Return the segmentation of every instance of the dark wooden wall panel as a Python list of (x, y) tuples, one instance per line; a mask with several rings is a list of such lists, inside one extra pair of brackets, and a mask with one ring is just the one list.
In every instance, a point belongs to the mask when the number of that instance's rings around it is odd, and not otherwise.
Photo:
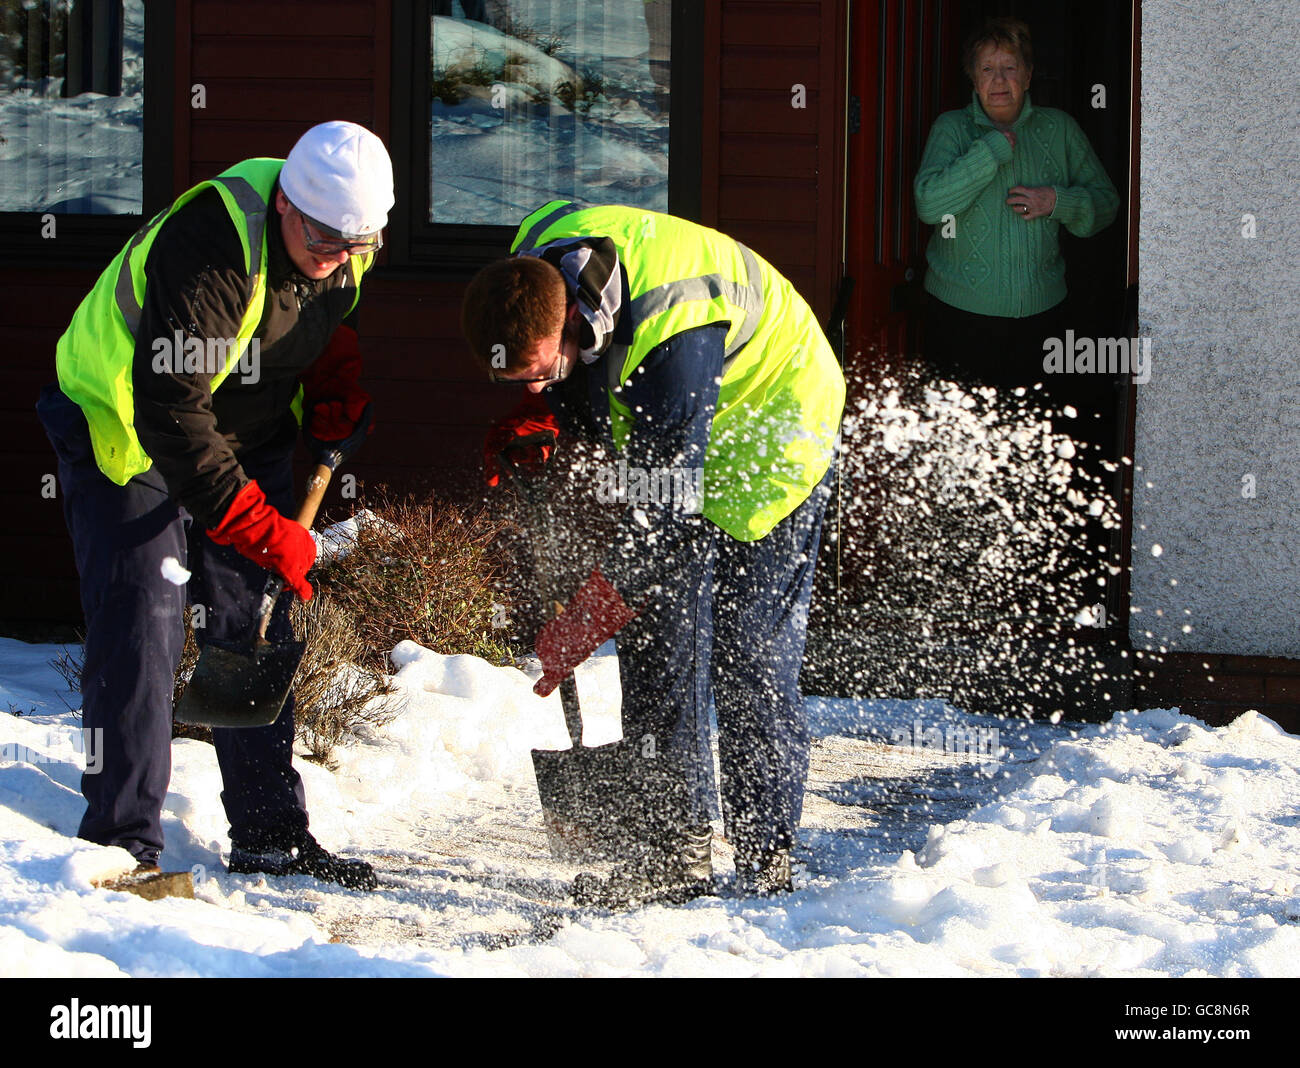
[(819, 101), (815, 90), (809, 89), (802, 96), (804, 107), (792, 107), (795, 94), (789, 87), (775, 91), (761, 90), (736, 90), (724, 96), (722, 107), (723, 128), (729, 133), (760, 135), (780, 134), (805, 135), (804, 150), (816, 150), (816, 136), (808, 133), (810, 122), (809, 111), (815, 116)]
[(237, 27), (239, 36), (292, 37), (299, 39), (318, 37), (364, 37), (367, 48), (376, 26), (376, 4), (363, 2), (315, 2), (308, 0), (275, 3), (217, 2), (194, 2), (193, 31), (196, 36), (232, 38), (231, 28)]
[[(375, 62), (370, 38), (312, 38), (307, 45), (300, 34), (287, 35), (287, 40), (268, 37), (194, 37), (192, 54), (192, 73), (196, 80), (244, 71), (263, 79), (285, 81), (319, 79), (323, 71), (334, 73), (345, 79), (370, 81), (373, 77)], [(201, 0), (195, 6), (202, 7)]]
[(770, 0), (723, 0), (724, 16), (724, 47), (763, 48), (777, 44), (785, 48), (802, 48), (816, 50), (821, 40), (820, 25), (822, 3)]
[(63, 520), (60, 499), (42, 496), (43, 478), (56, 472), (55, 457), (34, 410), (41, 387), (53, 379), (55, 346), (82, 297), (97, 277), (94, 270), (0, 270), (0, 335), (4, 343), (3, 387), (0, 391), (0, 442), (7, 474), (0, 490), (0, 514), (10, 518), (0, 530), (0, 618), (72, 621), (79, 616), (75, 567)]
[(728, 177), (763, 175), (773, 178), (798, 178), (806, 182), (815, 181), (817, 174), (816, 156), (807, 151), (808, 143), (806, 137), (773, 135), (756, 142), (752, 137), (727, 133), (722, 136), (719, 149), (719, 168), (722, 175)]
[(285, 85), (260, 79), (224, 78), (204, 78), (207, 91), (207, 106), (204, 112), (205, 125), (218, 122), (243, 126), (251, 115), (257, 116), (259, 125), (265, 122), (291, 123), (297, 130), (301, 125), (301, 115), (314, 113), (324, 106), (329, 113), (340, 118), (356, 115), (369, 116), (373, 108), (373, 95), (368, 81), (304, 80)]
[(392, 20), (389, 0), (364, 0), (352, 3), (276, 2), (251, 5), (211, 0), (188, 0), (186, 37), (177, 33), (178, 68), (185, 67), (184, 98), (189, 103), (194, 84), (205, 87), (206, 107), (180, 109), (187, 113), (177, 125), (177, 154), (183, 162), (178, 190), (248, 156), (284, 156), (307, 126), (331, 119), (345, 119), (365, 125), (388, 140), (388, 96), (386, 81), (389, 68), (387, 24)]
[[(843, 41), (844, 0), (719, 0), (706, 23), (704, 126), (704, 221), (750, 245), (791, 279), (823, 320), (829, 312), (841, 272), (842, 166), (844, 71), (838, 43)], [(796, 107), (796, 86), (802, 87), (802, 107)]]

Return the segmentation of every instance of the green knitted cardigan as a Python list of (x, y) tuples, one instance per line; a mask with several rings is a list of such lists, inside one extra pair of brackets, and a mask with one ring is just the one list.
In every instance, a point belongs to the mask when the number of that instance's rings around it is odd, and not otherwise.
[[(1120, 197), (1079, 125), (1063, 110), (1033, 107), (1028, 95), (1013, 128), (1017, 141), (1015, 150), (989, 119), (974, 93), (969, 107), (940, 114), (932, 129), (913, 185), (919, 219), (935, 227), (927, 249), (926, 290), (944, 302), (969, 312), (992, 316), (1025, 317), (1048, 310), (1066, 297), (1065, 266), (1059, 250), (1058, 234), (1061, 224), (1078, 237), (1092, 236), (1114, 220)], [(1005, 203), (1010, 188), (1017, 185), (1054, 187), (1057, 204), (1049, 217), (1025, 221)]]

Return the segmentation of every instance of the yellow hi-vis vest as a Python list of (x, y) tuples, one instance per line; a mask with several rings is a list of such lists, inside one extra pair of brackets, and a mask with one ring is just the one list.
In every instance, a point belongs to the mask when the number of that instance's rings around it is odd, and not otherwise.
[(632, 343), (606, 351), (611, 425), (616, 448), (625, 445), (634, 417), (617, 393), (652, 349), (679, 333), (710, 324), (727, 323), (723, 375), (704, 465), (704, 515), (739, 541), (758, 541), (808, 497), (831, 463), (844, 403), (845, 383), (839, 364), (810, 307), (780, 273), (745, 246), (714, 230), (670, 215), (622, 206), (581, 207), (570, 202), (552, 201), (525, 218), (511, 247), (516, 254), (567, 238), (608, 237), (615, 245), (628, 282), (630, 303), (621, 313), (631, 316)]
[[(142, 226), (108, 266), (78, 308), (57, 346), (56, 363), (60, 390), (82, 408), (88, 424), (97, 465), (108, 478), (120, 485), (152, 467), (152, 461), (141, 445), (135, 432), (132, 372), (136, 340), (147, 283), (145, 265), (151, 246), (165, 220), (205, 189), (212, 188), (218, 192), (239, 234), (249, 283), (249, 300), (234, 343), (227, 348), (224, 366), (209, 381), (213, 392), (238, 364), (262, 318), (266, 288), (266, 228), (268, 215), (275, 216), (270, 198), (284, 160), (259, 157), (242, 162), (182, 193), (173, 203)], [(352, 307), (359, 298), (360, 279), (374, 258), (372, 254), (349, 258), (357, 289)]]

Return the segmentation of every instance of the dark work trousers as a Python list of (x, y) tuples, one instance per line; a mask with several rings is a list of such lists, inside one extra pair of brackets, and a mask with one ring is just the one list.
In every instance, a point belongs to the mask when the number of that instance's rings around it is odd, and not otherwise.
[(928, 295), (925, 320), (925, 354), (927, 363), (944, 377), (966, 385), (988, 385), (1002, 390), (1042, 383), (1050, 399), (1059, 391), (1053, 377), (1044, 371), (1044, 340), (1051, 337), (1063, 338), (1065, 326), (1064, 305), (1059, 304), (1041, 313), (1021, 318), (981, 315), (959, 309)]
[[(210, 639), (247, 642), (252, 639), (256, 613), (269, 573), (231, 548), (214, 544), (171, 499), (159, 474), (152, 468), (119, 487), (98, 470), (82, 410), (55, 387), (44, 389), (37, 409), (57, 454), (59, 489), (78, 568), (86, 631), (82, 689), (84, 729), (102, 731), (104, 759), (100, 773), (82, 775), (82, 790), (89, 806), (77, 833), (91, 842), (125, 847), (143, 862), (155, 863), (164, 846), (160, 815), (170, 776), (174, 674), (184, 646), (183, 616), (188, 589), (163, 578), (162, 563), (170, 556), (192, 571), (187, 600), (203, 609), (194, 635), (201, 647)], [(251, 848), (286, 847), (297, 842), (308, 825), (304, 790), (292, 763), (293, 699), (291, 695), (275, 724), (261, 728), (213, 730), (213, 737), (224, 786), (222, 796), (234, 843)], [(269, 503), (287, 515), (293, 512), (291, 445), (278, 444), (240, 455), (243, 470), (263, 488)], [(271, 641), (291, 639), (287, 596), (280, 599), (267, 632)]]
[(637, 755), (665, 763), (668, 777), (685, 781), (684, 813), (668, 814), (669, 822), (706, 822), (713, 809), (713, 763), (707, 740), (710, 697), (718, 724), (722, 809), (727, 836), (736, 848), (748, 855), (794, 845), (808, 769), (809, 739), (799, 682), (818, 544), (829, 491), (829, 473), (808, 499), (760, 541), (740, 542), (707, 521), (674, 563), (672, 581), (664, 583), (642, 612), (616, 638), (621, 682), (623, 733)]

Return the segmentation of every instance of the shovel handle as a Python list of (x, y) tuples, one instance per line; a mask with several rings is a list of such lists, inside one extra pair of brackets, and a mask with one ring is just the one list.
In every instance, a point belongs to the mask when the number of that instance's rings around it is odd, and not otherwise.
[[(549, 429), (514, 438), (500, 450), (499, 466), (524, 502), (532, 536), (534, 573), (543, 606), (552, 619), (563, 611), (563, 604), (558, 598), (553, 576), (547, 567), (547, 562), (555, 559), (557, 551), (551, 516), (538, 481), (528, 478), (514, 460), (513, 453), (531, 447), (543, 446), (556, 447), (557, 435)], [(559, 689), (566, 727), (574, 750), (582, 748), (583, 721), (575, 676), (571, 671), (560, 684)]]
[[(319, 510), (333, 473), (342, 460), (342, 454), (337, 450), (331, 450), (322, 457), (322, 462), (315, 467), (308, 481), (305, 495), (296, 518), (298, 524), (310, 531)], [(284, 588), (284, 580), (278, 575), (272, 575), (265, 586), (261, 603), (259, 607), (258, 642), (264, 641), (274, 607)]]
[(296, 520), (303, 527), (310, 530), (321, 505), (333, 473), (341, 460), (341, 456), (332, 464), (328, 461), (337, 453), (333, 450), (325, 455), (322, 462), (317, 465), (308, 481), (305, 495)]
[(561, 683), (559, 688), (566, 727), (572, 746), (576, 750), (582, 748), (583, 722), (575, 675), (571, 671)]

